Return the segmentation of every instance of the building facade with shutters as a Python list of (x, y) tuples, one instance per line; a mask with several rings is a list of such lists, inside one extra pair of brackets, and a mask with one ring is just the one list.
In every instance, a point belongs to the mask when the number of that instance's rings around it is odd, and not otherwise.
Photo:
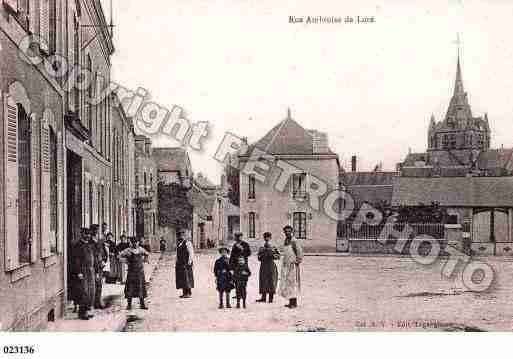
[(135, 235), (143, 239), (143, 243), (149, 244), (153, 252), (159, 250), (158, 235), (158, 206), (157, 187), (158, 175), (157, 164), (152, 155), (153, 151), (151, 141), (148, 137), (138, 134), (135, 138), (135, 192), (133, 204)]
[[(1, 0), (0, 5), (0, 187), (0, 254), (0, 301), (3, 309), (0, 315), (1, 330), (23, 330), (43, 328), (47, 322), (62, 315), (67, 301), (67, 254), (81, 227), (104, 221), (110, 223), (110, 188), (111, 176), (110, 153), (110, 112), (107, 98), (90, 105), (86, 96), (96, 96), (110, 81), (110, 57), (114, 50), (108, 27), (99, 1), (31, 0)], [(58, 53), (71, 65), (86, 67), (93, 75), (86, 80), (92, 85), (80, 91), (69, 82), (71, 70), (51, 61)], [(29, 58), (23, 55), (29, 34), (38, 35), (41, 40), (30, 47)], [(61, 76), (54, 76), (61, 70)]]
[(112, 112), (112, 211), (111, 232), (118, 241), (122, 234), (130, 236), (134, 236), (135, 208), (133, 201), (134, 199), (135, 181), (135, 165), (134, 167), (135, 155), (134, 149), (135, 143), (135, 135), (132, 118), (128, 117), (116, 94), (112, 94), (111, 98)]
[[(328, 189), (337, 190), (340, 166), (338, 155), (330, 151), (327, 134), (314, 130), (306, 130), (292, 118), (289, 111), (287, 117), (254, 144), (250, 145), (245, 153), (239, 155), (240, 183), (240, 228), (245, 238), (251, 240), (263, 238), (263, 233), (269, 231), (277, 241), (283, 237), (282, 226), (289, 225), (293, 226), (296, 237), (304, 242), (305, 248), (320, 250), (335, 249), (337, 220), (331, 218), (322, 211), (322, 201), (319, 210), (310, 205), (310, 197), (319, 181), (325, 184)], [(275, 165), (280, 160), (287, 167), (286, 171)], [(283, 180), (284, 188), (275, 185)], [(290, 176), (281, 177), (284, 172), (290, 173)]]

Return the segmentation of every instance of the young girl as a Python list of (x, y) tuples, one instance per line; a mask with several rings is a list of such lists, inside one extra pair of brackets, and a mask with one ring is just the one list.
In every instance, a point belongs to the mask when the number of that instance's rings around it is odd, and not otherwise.
[(127, 300), (127, 310), (132, 310), (132, 298), (136, 297), (139, 298), (140, 306), (141, 309), (148, 309), (143, 300), (147, 297), (146, 284), (144, 270), (144, 263), (149, 255), (149, 254), (145, 249), (140, 246), (140, 239), (135, 237), (131, 238), (131, 246), (120, 253), (119, 256), (126, 259), (128, 267), (125, 289), (125, 297)]
[(219, 309), (224, 308), (223, 301), (223, 293), (226, 297), (226, 308), (231, 308), (230, 301), (230, 292), (233, 288), (232, 276), (230, 271), (229, 258), (228, 260), (229, 249), (225, 247), (221, 247), (219, 250), (221, 257), (216, 260), (214, 267), (214, 272), (216, 279), (216, 287), (219, 293)]
[(248, 279), (251, 275), (251, 272), (244, 258), (245, 257), (239, 257), (238, 262), (234, 270), (234, 279), (236, 291), (237, 301), (237, 308), (240, 308), (240, 301), (242, 298), (243, 304), (243, 308), (246, 309), (246, 305), (247, 291), (246, 293)]

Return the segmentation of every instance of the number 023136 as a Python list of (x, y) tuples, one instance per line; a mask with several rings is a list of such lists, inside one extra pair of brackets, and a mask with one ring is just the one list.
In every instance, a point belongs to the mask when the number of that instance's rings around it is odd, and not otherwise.
[(7, 354), (7, 355), (11, 354), (15, 355), (16, 354), (34, 354), (35, 350), (34, 346), (30, 345), (7, 345), (3, 346), (3, 354)]

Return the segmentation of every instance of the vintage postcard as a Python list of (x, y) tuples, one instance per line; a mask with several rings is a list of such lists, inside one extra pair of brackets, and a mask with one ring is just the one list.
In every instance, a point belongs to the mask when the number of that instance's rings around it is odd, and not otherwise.
[[(0, 0), (0, 308), (0, 332), (174, 332), (510, 332), (513, 328), (513, 53), (511, 46), (513, 3), (505, 1), (388, 1), (152, 0)], [(9, 342), (2, 353), (30, 355), (34, 348)]]

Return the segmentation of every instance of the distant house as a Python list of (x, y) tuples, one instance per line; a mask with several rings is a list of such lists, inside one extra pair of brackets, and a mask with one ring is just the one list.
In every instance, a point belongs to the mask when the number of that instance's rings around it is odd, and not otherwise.
[[(257, 142), (249, 146), (246, 152), (238, 155), (240, 169), (270, 163), (266, 157), (272, 156), (271, 164), (282, 161), (293, 168), (293, 173), (283, 181), (284, 188), (279, 188), (276, 184), (283, 171), (273, 166), (266, 173), (266, 182), (260, 182), (258, 173), (248, 173), (244, 170), (240, 170), (240, 227), (246, 239), (253, 240), (261, 239), (264, 232), (270, 231), (276, 240), (282, 240), (282, 227), (287, 224), (293, 226), (296, 238), (303, 240), (306, 248), (316, 248), (335, 249), (337, 218), (332, 219), (321, 209), (317, 210), (310, 205), (311, 192), (315, 181), (320, 181), (333, 190), (338, 189), (339, 171), (339, 157), (329, 148), (327, 134), (314, 130), (307, 130), (292, 118), (289, 110), (287, 117), (279, 123)], [(267, 154), (253, 159), (254, 150)]]
[(447, 209), (449, 215), (454, 217), (454, 223), (464, 224), (464, 229), (472, 239), (474, 251), (479, 253), (512, 255), (513, 249), (512, 243), (513, 201), (513, 177), (449, 177), (431, 178), (395, 177), (394, 182), (392, 200), (392, 206), (414, 206), (436, 202)]
[(390, 205), (392, 200), (393, 184), (393, 180), (398, 174), (395, 172), (348, 172), (342, 171), (340, 174), (341, 189), (350, 194), (354, 202), (354, 206), (356, 210), (366, 203), (371, 205), (386, 204)]

